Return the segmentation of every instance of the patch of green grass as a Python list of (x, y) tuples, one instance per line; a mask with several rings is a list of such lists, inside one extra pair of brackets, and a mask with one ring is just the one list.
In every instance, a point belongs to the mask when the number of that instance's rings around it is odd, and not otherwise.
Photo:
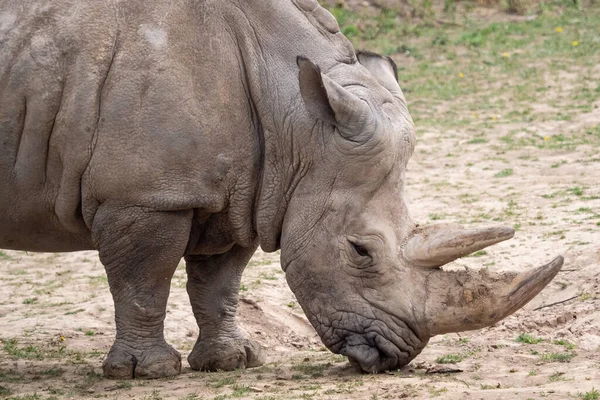
[(438, 388), (433, 387), (429, 387), (428, 390), (431, 397), (438, 397), (442, 395), (444, 393), (448, 392), (448, 389), (443, 387), (438, 389)]
[(58, 377), (63, 375), (65, 371), (63, 369), (55, 367), (51, 367), (53, 368), (50, 368), (41, 372), (42, 375), (49, 377)]
[(464, 354), (448, 354), (437, 358), (435, 363), (442, 364), (455, 364), (460, 362), (465, 358), (466, 358)]
[(103, 275), (91, 277), (89, 278), (90, 284), (95, 285), (108, 285), (108, 279), (106, 275), (105, 274)]
[(600, 398), (600, 392), (593, 388), (592, 389), (592, 390), (588, 392), (582, 393), (578, 393), (578, 397), (583, 399), (584, 400), (599, 400)]
[(574, 187), (566, 190), (567, 193), (577, 196), (582, 196), (584, 193), (584, 189), (580, 187)]
[(31, 345), (29, 345), (22, 347), (18, 345), (18, 339), (14, 338), (10, 339), (2, 339), (3, 348), (6, 353), (10, 356), (17, 359), (23, 358), (28, 359), (38, 359), (40, 360), (44, 358), (42, 351), (38, 347)]
[(261, 266), (265, 266), (273, 264), (273, 261), (267, 259), (263, 260), (259, 259), (253, 259), (246, 265), (249, 267)]
[(507, 168), (509, 169), (505, 169), (499, 172), (494, 175), (495, 178), (499, 178), (506, 177), (514, 175), (512, 174), (514, 173), (512, 168)]
[(4, 371), (0, 372), (0, 382), (9, 383), (11, 383), (22, 382), (25, 378), (15, 370), (7, 370), (9, 371)]
[(475, 252), (468, 256), (471, 257), (481, 257), (489, 254), (486, 252), (488, 251), (482, 250)]
[(298, 371), (305, 375), (315, 378), (322, 377), (324, 371), (333, 365), (329, 362), (321, 364), (316, 364), (308, 362), (301, 362), (303, 363), (293, 365), (291, 369), (295, 371)]
[(127, 390), (132, 388), (133, 386), (132, 382), (129, 380), (121, 380), (123, 381), (118, 381), (116, 386), (117, 386), (118, 389), (125, 389)]
[(231, 376), (229, 377), (225, 377), (217, 380), (210, 384), (209, 385), (214, 388), (220, 388), (225, 386), (234, 384), (236, 382), (236, 378)]
[(81, 308), (76, 310), (75, 310), (64, 313), (64, 315), (74, 315), (85, 311), (85, 309)]
[(163, 398), (159, 391), (156, 389), (154, 389), (150, 394), (146, 395), (141, 399), (145, 400), (162, 400)]
[(277, 280), (278, 278), (277, 274), (275, 272), (271, 272), (269, 273), (261, 273), (259, 274), (259, 278), (267, 280)]
[(0, 396), (8, 396), (12, 394), (12, 390), (9, 388), (2, 386), (0, 386)]
[(0, 260), (3, 260), (10, 261), (14, 259), (5, 252), (1, 250), (0, 251)]
[(28, 298), (23, 301), (23, 305), (24, 304), (28, 305), (37, 303), (38, 299), (37, 297), (32, 297), (34, 298)]
[(563, 353), (556, 353), (555, 352), (551, 353), (543, 354), (541, 357), (542, 360), (548, 362), (557, 362), (566, 363), (571, 361), (571, 360), (575, 355), (576, 354), (571, 352)]
[(562, 372), (555, 372), (549, 376), (549, 380), (550, 382), (563, 381), (564, 379), (564, 375), (566, 375)]
[(544, 341), (544, 339), (542, 338), (538, 338), (530, 334), (526, 333), (520, 333), (515, 340), (516, 342), (528, 344), (537, 344)]
[(444, 215), (442, 214), (430, 213), (428, 216), (430, 220), (434, 221), (436, 220), (440, 220), (444, 218)]
[(575, 345), (565, 340), (561, 339), (559, 340), (557, 340), (553, 341), (553, 344), (564, 346), (567, 350), (573, 350), (575, 347)]
[(246, 396), (246, 394), (250, 392), (250, 387), (246, 385), (237, 385), (237, 384), (232, 386), (233, 391), (232, 396), (232, 397), (237, 398), (241, 398)]
[(488, 141), (487, 139), (483, 138), (475, 138), (468, 141), (467, 144), (478, 144), (487, 143)]
[(180, 398), (179, 400), (201, 400), (201, 398), (196, 394), (190, 394)]

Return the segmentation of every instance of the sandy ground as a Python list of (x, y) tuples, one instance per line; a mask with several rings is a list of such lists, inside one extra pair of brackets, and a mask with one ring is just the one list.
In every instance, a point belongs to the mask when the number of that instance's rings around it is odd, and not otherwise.
[[(543, 117), (529, 122), (497, 121), (494, 113), (475, 115), (457, 114), (466, 121), (463, 128), (419, 128), (417, 149), (408, 167), (407, 196), (411, 213), (417, 222), (457, 222), (469, 226), (503, 223), (518, 229), (514, 239), (453, 263), (450, 268), (522, 269), (547, 262), (560, 253), (567, 259), (562, 273), (537, 297), (523, 309), (493, 327), (478, 331), (434, 337), (422, 354), (403, 370), (388, 374), (368, 375), (355, 372), (344, 358), (326, 351), (288, 289), (276, 254), (257, 253), (244, 274), (238, 318), (247, 331), (269, 349), (268, 363), (261, 368), (225, 373), (200, 373), (190, 370), (185, 361), (183, 373), (178, 378), (149, 381), (112, 381), (101, 378), (101, 363), (115, 336), (113, 305), (104, 271), (95, 252), (60, 254), (40, 254), (11, 251), (0, 252), (0, 397), (30, 399), (222, 399), (233, 398), (276, 399), (396, 399), (400, 398), (489, 399), (551, 399), (582, 398), (597, 400), (594, 390), (600, 390), (600, 148), (583, 140), (572, 146), (542, 148), (525, 144), (506, 146), (505, 136), (512, 132), (516, 143), (530, 135), (543, 138), (598, 129), (600, 122), (600, 101), (589, 111), (566, 121)], [(174, 277), (166, 322), (166, 338), (186, 357), (193, 345), (198, 331), (185, 290), (185, 271), (181, 266)], [(490, 120), (483, 142), (472, 141), (482, 132), (469, 128), (468, 120)], [(531, 107), (536, 113), (553, 112), (542, 99)], [(517, 342), (516, 338), (525, 332), (530, 335), (530, 343)], [(438, 105), (439, 112), (452, 107), (451, 103)], [(546, 80), (569, 80), (569, 76), (551, 77)], [(596, 79), (600, 74), (598, 67), (590, 75)], [(449, 359), (456, 363), (440, 363)]]

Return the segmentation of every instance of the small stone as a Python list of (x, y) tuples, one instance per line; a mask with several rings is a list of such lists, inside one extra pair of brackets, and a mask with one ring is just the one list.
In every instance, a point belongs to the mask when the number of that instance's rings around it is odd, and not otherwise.
[(584, 350), (589, 351), (595, 351), (599, 349), (600, 349), (600, 336), (592, 334), (586, 334), (581, 337), (581, 338), (579, 342), (579, 347)]
[(262, 393), (263, 391), (262, 389), (255, 387), (249, 387), (249, 390), (256, 393)]
[(290, 380), (292, 379), (292, 375), (291, 372), (283, 369), (280, 369), (276, 370), (276, 380)]

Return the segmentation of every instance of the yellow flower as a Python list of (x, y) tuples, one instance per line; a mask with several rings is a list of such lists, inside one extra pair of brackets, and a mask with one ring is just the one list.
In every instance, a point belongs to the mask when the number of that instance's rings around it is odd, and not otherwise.
[(563, 29), (562, 27), (558, 27), (554, 30), (556, 30), (556, 32), (560, 33), (564, 30)]
[(572, 44), (574, 46), (578, 46), (579, 42), (577, 41), (573, 41)]
[(65, 337), (61, 335), (60, 337), (60, 341), (63, 342), (65, 341)]
[(497, 117), (495, 116), (490, 117), (493, 119), (491, 120), (497, 120)]
[(463, 76), (465, 75), (461, 72), (457, 75), (461, 78), (465, 77)]
[(549, 136), (545, 136), (544, 139), (545, 141), (549, 141), (550, 139), (550, 137)]
[(501, 54), (503, 55), (502, 56), (506, 58), (510, 58), (510, 53), (506, 52)]

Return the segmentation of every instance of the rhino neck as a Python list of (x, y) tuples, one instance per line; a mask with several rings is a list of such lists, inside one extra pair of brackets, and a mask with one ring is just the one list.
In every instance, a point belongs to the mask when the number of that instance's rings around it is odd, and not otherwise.
[(247, 0), (238, 2), (232, 1), (227, 18), (233, 29), (240, 54), (241, 70), (247, 85), (248, 94), (255, 116), (255, 127), (260, 148), (260, 182), (254, 202), (253, 225), (263, 250), (271, 252), (279, 249), (282, 227), (288, 203), (296, 187), (311, 166), (311, 158), (322, 142), (323, 126), (307, 113), (301, 99), (298, 82), (297, 56), (308, 57), (325, 71), (341, 63), (349, 64), (356, 62), (356, 55), (350, 42), (338, 31), (336, 20), (315, 1), (269, 0)]

